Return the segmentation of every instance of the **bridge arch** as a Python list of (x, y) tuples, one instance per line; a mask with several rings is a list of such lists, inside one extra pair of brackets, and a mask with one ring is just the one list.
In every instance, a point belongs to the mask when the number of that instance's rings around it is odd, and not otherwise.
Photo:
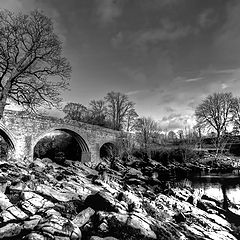
[(111, 157), (117, 155), (118, 151), (118, 147), (117, 147), (115, 142), (111, 141), (107, 141), (103, 142), (100, 146), (99, 151), (100, 158)]
[(12, 133), (4, 124), (0, 122), (0, 135), (4, 140), (7, 144), (8, 148), (7, 149), (6, 157), (8, 158), (12, 156), (14, 156), (14, 155), (16, 151), (16, 142), (15, 137)]
[(0, 134), (9, 146), (11, 150), (15, 150), (16, 146), (15, 138), (13, 134), (11, 132), (4, 124), (0, 122)]
[(80, 161), (83, 162), (87, 162), (91, 161), (91, 154), (89, 146), (90, 146), (87, 140), (87, 137), (74, 127), (63, 125), (64, 126), (59, 126), (53, 127), (49, 129), (45, 130), (34, 139), (32, 147), (32, 151), (34, 154), (34, 149), (38, 142), (42, 139), (49, 133), (56, 131), (58, 131), (69, 134), (70, 135), (75, 139), (79, 146), (81, 150), (81, 157)]

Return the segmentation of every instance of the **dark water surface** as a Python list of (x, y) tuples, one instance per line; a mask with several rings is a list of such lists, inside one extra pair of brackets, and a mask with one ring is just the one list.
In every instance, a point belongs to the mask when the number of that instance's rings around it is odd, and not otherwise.
[(225, 174), (217, 173), (202, 173), (196, 176), (192, 176), (188, 178), (189, 184), (192, 188), (194, 188), (197, 192), (206, 194), (207, 195), (221, 201), (223, 200), (223, 191), (222, 193), (223, 185), (226, 190), (226, 193), (228, 198), (231, 202), (240, 206), (240, 172), (236, 171), (233, 171), (235, 172)]

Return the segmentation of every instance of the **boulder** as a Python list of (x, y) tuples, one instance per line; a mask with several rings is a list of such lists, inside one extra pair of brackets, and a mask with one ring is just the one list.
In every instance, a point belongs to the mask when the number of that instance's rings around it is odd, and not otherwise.
[(175, 221), (178, 223), (185, 222), (186, 220), (186, 219), (185, 215), (181, 212), (175, 215), (174, 216)]
[(113, 198), (113, 196), (112, 195), (102, 191), (100, 191), (95, 194), (91, 195), (88, 196), (85, 201), (85, 205), (88, 206), (97, 211), (118, 212), (118, 209), (116, 205), (117, 200)]
[(26, 240), (45, 240), (46, 239), (45, 236), (42, 235), (38, 233), (34, 232), (33, 232), (29, 234), (28, 234), (26, 238)]
[(81, 227), (87, 223), (94, 214), (96, 212), (90, 207), (87, 208), (79, 213), (73, 220), (73, 223), (77, 225), (79, 227)]
[(148, 219), (148, 218), (141, 214), (134, 214), (130, 215), (126, 214), (110, 213), (106, 218), (108, 223), (109, 229), (109, 233), (110, 233), (117, 237), (124, 236), (126, 240), (127, 239), (131, 237), (133, 238), (131, 239), (148, 239), (150, 240), (157, 239), (156, 233), (152, 230), (151, 225), (152, 227), (152, 221)]
[(24, 192), (22, 193), (22, 197), (24, 200), (21, 205), (23, 209), (33, 215), (39, 210), (42, 209), (40, 210), (51, 208), (55, 207), (53, 206), (55, 205), (51, 202), (45, 199), (41, 196), (40, 195), (33, 192)]
[(0, 207), (2, 210), (6, 209), (11, 206), (12, 206), (12, 204), (9, 200), (8, 198), (4, 193), (0, 192)]
[(28, 215), (21, 210), (16, 206), (13, 205), (4, 210), (0, 213), (0, 217), (1, 217), (4, 223), (15, 220), (23, 220), (28, 218)]
[(36, 191), (38, 193), (41, 195), (44, 195), (51, 199), (51, 201), (56, 202), (67, 202), (69, 201), (78, 199), (78, 194), (71, 191), (64, 191), (61, 189), (56, 189), (54, 188), (44, 184), (39, 184), (41, 185), (37, 186)]
[(14, 223), (10, 223), (0, 228), (0, 239), (8, 238), (17, 239), (16, 236), (17, 236), (21, 233), (22, 229), (23, 228), (19, 225), (21, 224)]
[(111, 237), (106, 237), (102, 238), (97, 236), (93, 236), (89, 239), (92, 240), (119, 240), (117, 238)]
[(61, 237), (66, 239), (75, 240), (81, 240), (82, 236), (80, 229), (71, 221), (63, 217), (56, 215), (50, 215), (47, 219), (42, 219), (36, 227), (35, 229), (39, 231), (44, 235), (50, 238), (56, 239), (55, 236)]

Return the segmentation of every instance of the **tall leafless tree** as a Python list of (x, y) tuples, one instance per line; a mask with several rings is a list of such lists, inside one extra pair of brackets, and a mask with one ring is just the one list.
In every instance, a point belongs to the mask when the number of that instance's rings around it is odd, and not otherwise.
[(93, 116), (96, 117), (103, 115), (105, 115), (107, 110), (106, 104), (104, 100), (91, 100), (89, 104), (90, 108), (90, 110)]
[(215, 93), (212, 95), (210, 95), (205, 98), (200, 105), (196, 108), (195, 113), (196, 118), (197, 122), (199, 125), (204, 127), (215, 131), (216, 133), (216, 145), (217, 151), (220, 147), (222, 138), (223, 137), (227, 127), (232, 120), (234, 115), (233, 116), (232, 110), (234, 106), (234, 99), (231, 93)]
[(50, 107), (58, 105), (60, 101), (60, 90), (67, 88), (67, 81), (70, 78), (71, 68), (66, 58), (62, 57), (62, 44), (58, 37), (54, 32), (52, 21), (41, 12), (36, 10), (28, 14), (15, 14), (9, 11), (0, 11), (0, 117), (1, 119), (8, 99), (22, 106), (35, 112), (40, 107)]
[(121, 130), (122, 127), (126, 117), (129, 111), (133, 109), (135, 104), (131, 101), (129, 101), (128, 96), (119, 92), (112, 92), (114, 91), (107, 93), (105, 99), (108, 105), (108, 113), (112, 122), (113, 126), (113, 129), (117, 130)]
[(158, 123), (150, 117), (140, 117), (142, 118), (138, 118), (137, 121), (135, 128), (137, 133), (139, 143), (144, 147), (145, 151), (149, 156), (150, 153), (150, 146), (152, 142), (153, 144), (154, 137), (160, 133), (161, 129)]
[(66, 115), (65, 118), (73, 120), (82, 121), (84, 121), (87, 114), (88, 114), (88, 110), (87, 109), (84, 105), (77, 103), (69, 103), (64, 107), (63, 111)]

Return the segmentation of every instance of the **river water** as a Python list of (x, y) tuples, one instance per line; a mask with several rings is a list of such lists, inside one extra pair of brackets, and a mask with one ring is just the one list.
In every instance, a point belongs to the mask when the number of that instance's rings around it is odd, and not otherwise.
[(222, 193), (223, 186), (225, 187), (227, 196), (230, 201), (240, 207), (240, 172), (236, 171), (234, 171), (234, 172), (226, 174), (214, 173), (201, 173), (201, 174), (189, 177), (187, 181), (189, 182), (188, 184), (194, 189), (202, 194), (206, 194), (207, 196), (212, 197), (218, 200), (222, 201), (223, 199), (223, 191)]

